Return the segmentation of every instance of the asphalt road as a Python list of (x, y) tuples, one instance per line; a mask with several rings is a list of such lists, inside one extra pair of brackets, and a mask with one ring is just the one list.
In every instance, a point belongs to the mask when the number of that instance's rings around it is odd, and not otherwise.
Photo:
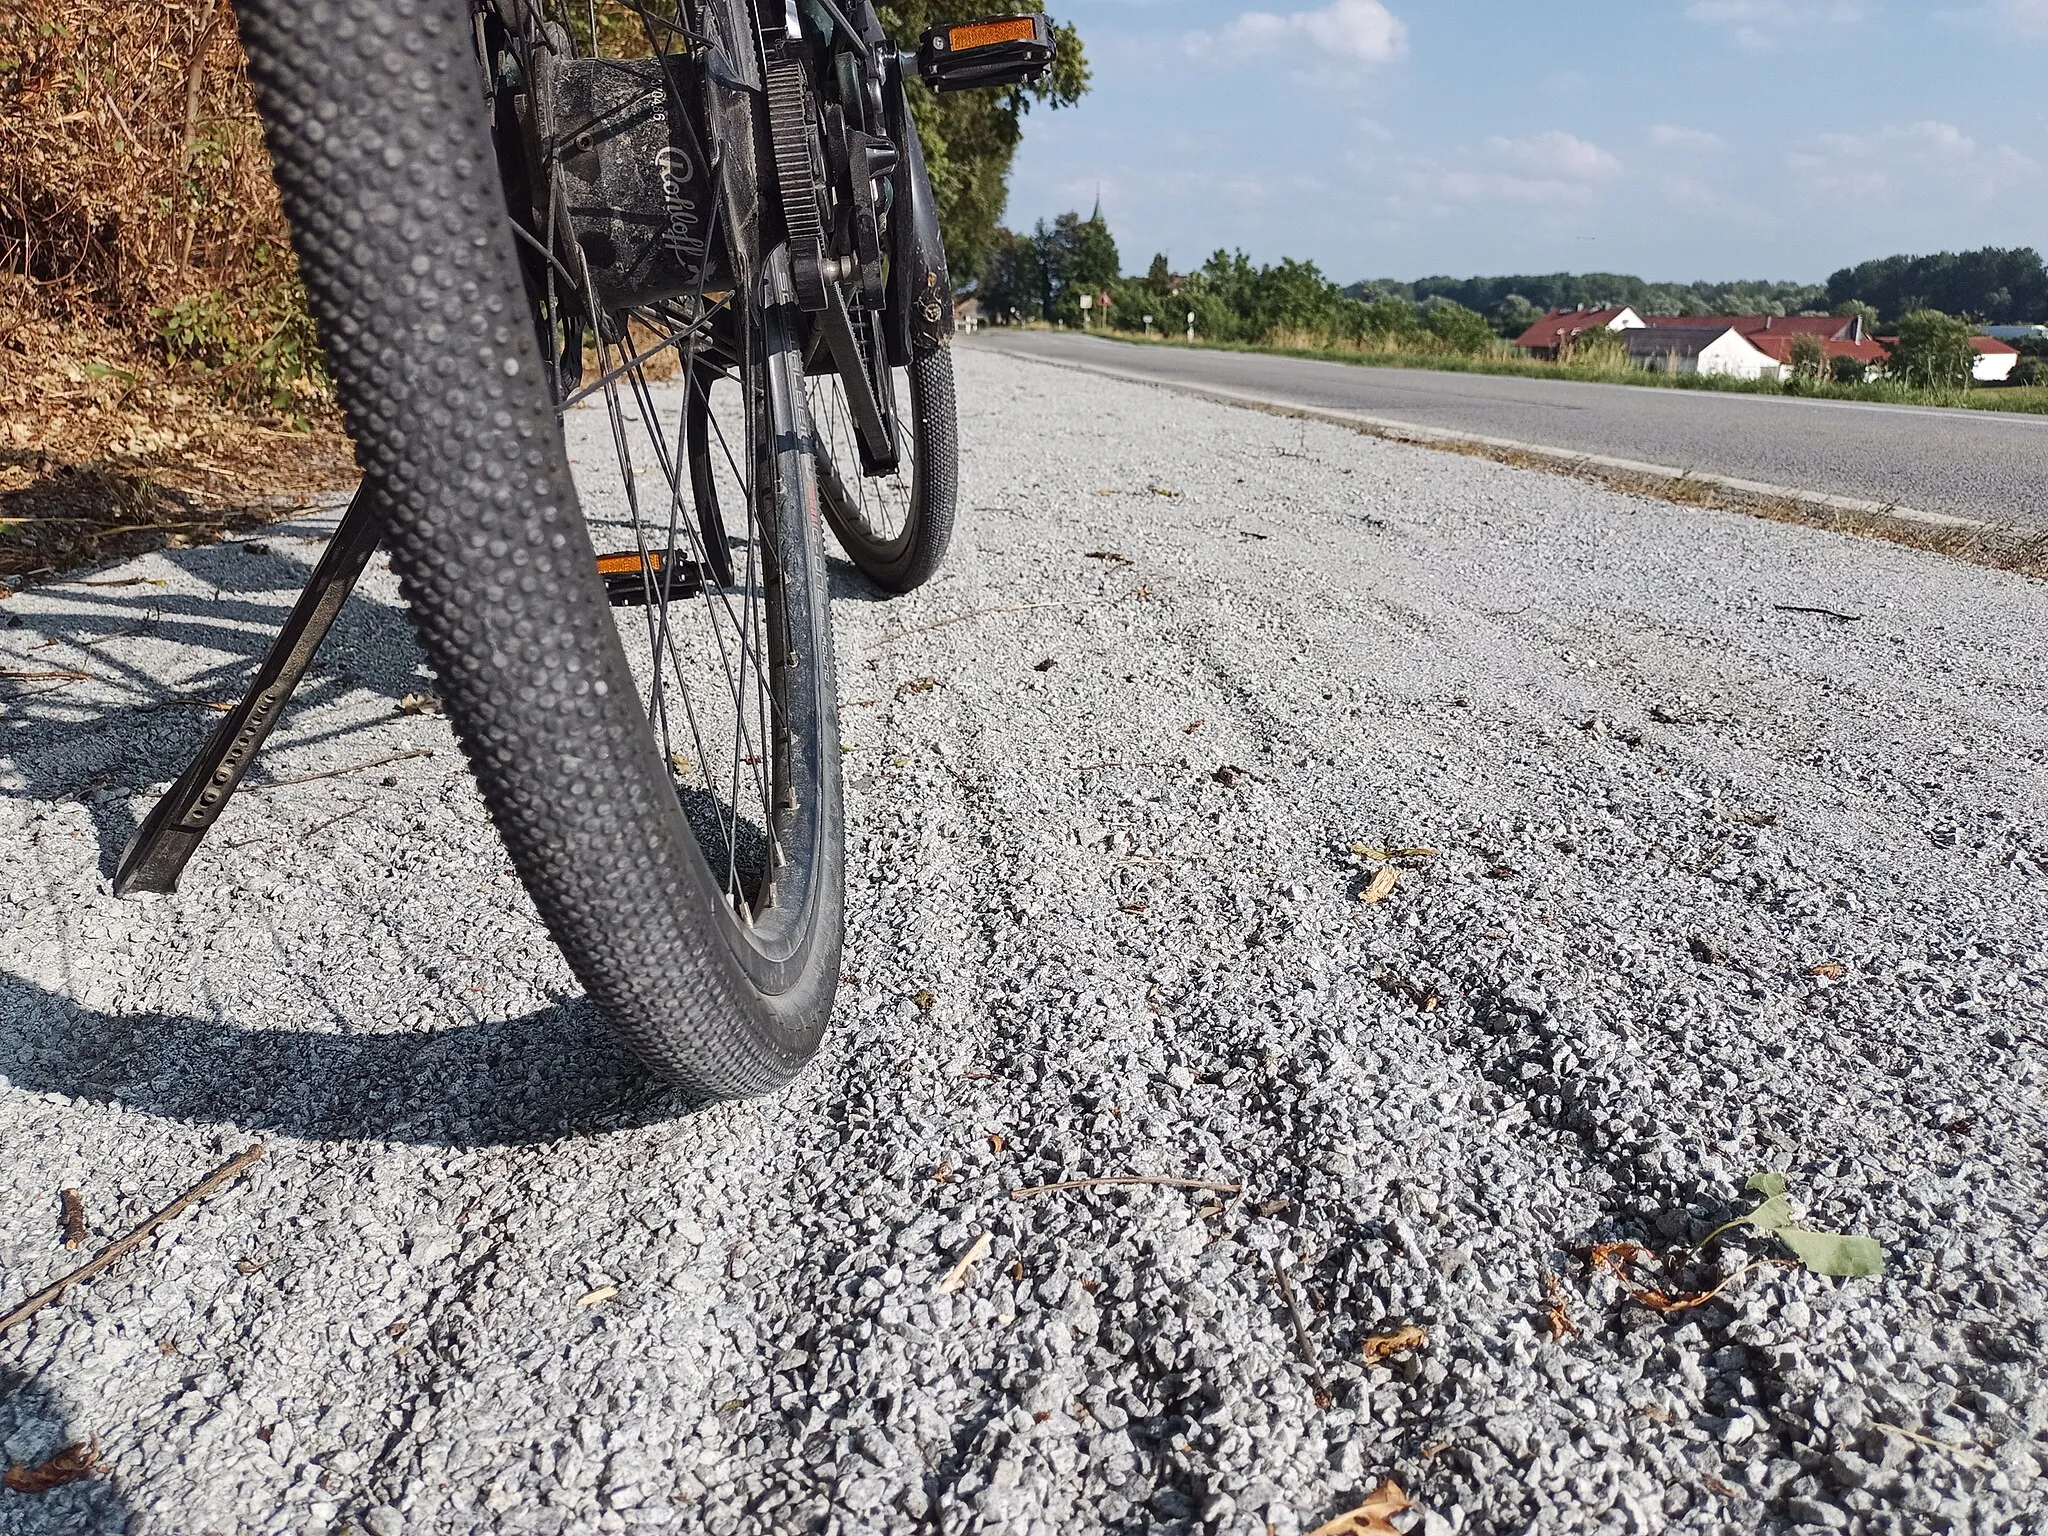
[[(398, 708), (430, 688), (395, 579), (376, 563), (251, 779), (170, 897), (118, 902), (105, 882), (139, 815), (240, 685), (321, 547), (317, 519), (241, 544), (166, 551), (0, 603), (0, 1311), (50, 1283), (244, 1146), (269, 1148), (253, 1171), (0, 1341), (3, 1536), (454, 1536), (620, 1532), (1302, 1536), (1392, 1478), (1418, 1501), (1410, 1534), (2033, 1531), (2048, 1500), (2042, 1145), (2048, 1144), (2048, 587), (1883, 543), (1708, 511), (1016, 360), (976, 346), (960, 356), (965, 471), (953, 557), (928, 588), (888, 601), (839, 566), (834, 591), (848, 813), (848, 947), (835, 1026), (815, 1063), (775, 1097), (691, 1113), (613, 1044), (514, 879), (444, 718)], [(1881, 1241), (1882, 1276), (1824, 1280), (1742, 1231), (1686, 1256), (1781, 1170), (1806, 1225)], [(1629, 1301), (1591, 1255), (1624, 1240), (1671, 1257), (1646, 1283), (1724, 1291), (1672, 1316)], [(98, 1447), (87, 1476), (39, 1493), (33, 1473), (70, 1445)], [(81, 1191), (84, 1244), (65, 1248), (63, 1190)], [(1200, 1184), (1040, 1188), (1128, 1174)]]
[(2048, 527), (2048, 417), (1358, 366), (1238, 352), (1146, 346), (1066, 333), (991, 329), (971, 337), (970, 345), (1105, 369), (1130, 377), (1254, 393), (1275, 403), (1360, 412), (1421, 426), (1598, 454), (1988, 521)]

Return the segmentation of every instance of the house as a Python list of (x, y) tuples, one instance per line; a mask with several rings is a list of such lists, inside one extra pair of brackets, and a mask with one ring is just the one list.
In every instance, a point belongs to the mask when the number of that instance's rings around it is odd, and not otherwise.
[(1970, 339), (1976, 355), (1973, 368), (1973, 381), (1980, 383), (2001, 383), (2009, 379), (2021, 356), (2017, 349), (2004, 340), (1993, 336), (1979, 334)]
[(1665, 324), (1661, 316), (1656, 323), (1628, 329), (1623, 336), (1630, 358), (1643, 367), (1675, 373), (1725, 376), (1740, 379), (1781, 378), (1789, 374), (1789, 365), (1755, 344), (1736, 327), (1728, 324)]
[(1616, 308), (1552, 310), (1515, 340), (1514, 346), (1529, 356), (1555, 361), (1561, 349), (1568, 349), (1581, 334), (1596, 329), (1623, 331), (1642, 327), (1646, 323), (1632, 308), (1624, 306)]
[(981, 305), (978, 297), (969, 296), (964, 298), (956, 297), (954, 304), (954, 322), (956, 331), (972, 333), (978, 330), (981, 320)]
[[(1868, 370), (1881, 370), (1889, 360), (1889, 350), (1875, 339), (1822, 338), (1823, 356), (1830, 365), (1836, 357), (1848, 357)], [(1744, 337), (1751, 345), (1783, 365), (1783, 376), (1790, 376), (1794, 361), (1793, 350), (1798, 331), (1749, 331)]]

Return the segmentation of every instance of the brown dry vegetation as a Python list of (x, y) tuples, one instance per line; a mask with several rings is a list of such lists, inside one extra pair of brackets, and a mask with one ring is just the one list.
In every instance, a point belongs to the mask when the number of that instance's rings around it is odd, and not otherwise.
[(354, 479), (352, 456), (320, 367), (229, 8), (215, 0), (177, 0), (145, 7), (128, 0), (10, 0), (0, 8), (0, 576), (22, 577), (257, 518)]

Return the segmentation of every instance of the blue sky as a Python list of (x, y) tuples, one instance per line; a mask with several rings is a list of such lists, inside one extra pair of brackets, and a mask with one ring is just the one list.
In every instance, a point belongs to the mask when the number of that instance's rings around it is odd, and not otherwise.
[(1219, 247), (1242, 247), (1258, 260), (1309, 257), (1335, 278), (1608, 269), (1660, 280), (1774, 278), (1818, 281), (1849, 262), (1895, 252), (2048, 243), (2048, 0), (1581, 0), (1307, 0), (1305, 8), (1243, 0), (1050, 0), (1053, 14), (1081, 29), (1095, 82), (1077, 109), (1031, 112), (1012, 178), (1008, 223), (1017, 228), (1100, 197), (1127, 269), (1141, 271), (1155, 249), (1184, 271)]

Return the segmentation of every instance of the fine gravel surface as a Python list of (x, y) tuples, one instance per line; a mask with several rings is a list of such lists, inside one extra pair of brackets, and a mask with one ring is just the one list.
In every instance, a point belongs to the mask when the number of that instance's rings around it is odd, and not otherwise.
[[(0, 1491), (0, 1532), (264, 1533), (1133, 1531), (1298, 1536), (1392, 1477), (1417, 1500), (1404, 1531), (2027, 1532), (2048, 1528), (2048, 1376), (2042, 1373), (2048, 876), (2048, 595), (2038, 583), (1873, 542), (1692, 509), (962, 348), (965, 484), (952, 563), (928, 589), (890, 602), (836, 571), (852, 880), (843, 1006), (820, 1058), (774, 1099), (690, 1113), (611, 1045), (515, 883), (442, 718), (396, 708), (429, 690), (389, 572), (375, 567), (258, 771), (171, 898), (116, 902), (106, 879), (138, 816), (237, 687), (319, 548), (308, 522), (246, 544), (167, 552), (1, 602), (0, 1308), (44, 1285), (246, 1145), (270, 1149), (249, 1174), (0, 1342), (0, 1465), (98, 1440), (94, 1475), (49, 1492)], [(1821, 1279), (1738, 1231), (1684, 1262), (1760, 1170), (1782, 1170), (1810, 1225), (1882, 1240), (1882, 1278)], [(1592, 1244), (1628, 1239), (1672, 1257), (1671, 1291), (1734, 1277), (1717, 1301), (1663, 1315), (1590, 1267)], [(1131, 1173), (1244, 1186), (1241, 1196), (1150, 1184), (1011, 1194), (1060, 1180)], [(1385, 861), (1352, 848), (1411, 851), (1384, 901), (1358, 900)], [(87, 1244), (65, 1250), (58, 1194), (82, 1191)], [(1409, 1326), (1427, 1339), (1374, 1364), (1369, 1341)], [(260, 784), (420, 752), (302, 784)]]
[(2038, 530), (2048, 527), (2048, 416), (1357, 365), (1235, 351), (1149, 346), (1069, 333), (992, 329), (975, 338), (978, 346), (1112, 370), (1134, 377), (1247, 393), (1278, 404), (1358, 412), (1415, 426), (1646, 462), (1697, 474), (1715, 474), (1817, 493)]

